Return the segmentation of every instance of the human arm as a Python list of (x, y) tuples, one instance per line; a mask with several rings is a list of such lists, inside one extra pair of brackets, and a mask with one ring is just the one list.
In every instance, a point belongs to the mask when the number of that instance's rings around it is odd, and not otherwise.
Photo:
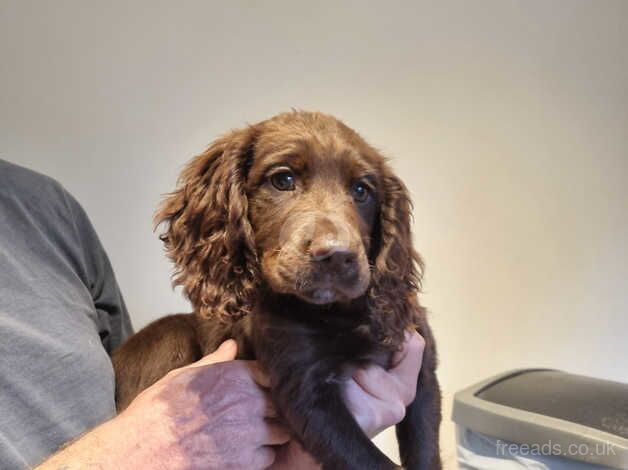
[(36, 470), (74, 470), (90, 468), (129, 470), (139, 468), (176, 470), (180, 469), (235, 468), (263, 469), (272, 464), (275, 451), (268, 446), (284, 444), (290, 437), (275, 419), (275, 413), (266, 394), (256, 381), (265, 380), (252, 362), (234, 360), (237, 348), (234, 341), (226, 341), (216, 352), (189, 366), (173, 371), (139, 395), (123, 413), (82, 436), (39, 466)]
[[(196, 363), (172, 372), (137, 397), (126, 411), (77, 439), (35, 470), (75, 470), (92, 467), (107, 469), (165, 468), (164, 462), (168, 463), (167, 468), (265, 468), (273, 463), (276, 454), (268, 446), (286, 443), (289, 437), (283, 428), (273, 420), (275, 416), (266, 395), (256, 384), (265, 385), (265, 378), (252, 363), (234, 361), (236, 345), (230, 340), (212, 354)], [(405, 405), (413, 400), (424, 346), (423, 338), (415, 333), (409, 334), (403, 348), (393, 360), (396, 365), (388, 371), (374, 365), (357, 371), (345, 387), (345, 398), (348, 407), (366, 434), (371, 437), (402, 420)], [(273, 469), (289, 468), (302, 470), (318, 468), (316, 462), (294, 440), (278, 450)], [(202, 401), (201, 397), (224, 397), (224, 403)], [(242, 434), (242, 429), (248, 429), (250, 433)], [(245, 408), (237, 406), (246, 402)]]
[(72, 226), (72, 231), (76, 247), (75, 269), (77, 274), (89, 292), (93, 303), (93, 311), (94, 321), (103, 346), (109, 355), (134, 333), (127, 308), (108, 255), (89, 217), (78, 201), (69, 193), (62, 191), (70, 215)]

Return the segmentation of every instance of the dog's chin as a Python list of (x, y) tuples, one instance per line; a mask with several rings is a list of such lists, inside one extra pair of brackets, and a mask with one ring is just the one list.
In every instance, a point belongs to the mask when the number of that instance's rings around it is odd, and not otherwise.
[(330, 285), (326, 285), (324, 286), (313, 287), (308, 290), (293, 292), (297, 297), (306, 302), (315, 305), (326, 305), (334, 303), (347, 303), (363, 295), (367, 287), (357, 286), (351, 289), (345, 289)]
[(346, 302), (352, 300), (342, 293), (337, 292), (334, 288), (327, 287), (313, 289), (306, 292), (299, 292), (295, 294), (302, 300), (308, 303), (316, 305), (324, 305), (339, 302)]

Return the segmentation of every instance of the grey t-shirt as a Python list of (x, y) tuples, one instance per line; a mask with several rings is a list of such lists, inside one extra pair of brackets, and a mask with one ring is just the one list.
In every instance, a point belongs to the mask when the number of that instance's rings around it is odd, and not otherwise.
[(0, 159), (0, 470), (19, 470), (38, 464), (65, 443), (114, 415), (114, 376), (109, 354), (133, 331), (125, 305), (106, 254), (86, 214), (73, 197), (52, 179)]

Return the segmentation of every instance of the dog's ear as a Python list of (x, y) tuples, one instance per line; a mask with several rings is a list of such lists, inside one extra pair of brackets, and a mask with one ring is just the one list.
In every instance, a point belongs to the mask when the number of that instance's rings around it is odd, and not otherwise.
[(244, 180), (254, 154), (255, 132), (253, 128), (233, 131), (212, 143), (206, 151), (189, 162), (181, 173), (176, 190), (167, 196), (155, 215), (155, 227), (164, 224), (164, 231), (160, 237), (164, 243), (167, 254), (175, 263), (174, 285), (181, 285), (197, 313), (204, 317), (214, 317), (223, 320), (238, 318), (250, 313), (258, 285), (259, 271), (252, 228), (248, 219), (248, 202), (244, 187)]
[(405, 330), (410, 326), (422, 310), (418, 303), (417, 296), (420, 289), (423, 270), (423, 262), (413, 247), (411, 228), (412, 216), (411, 217), (412, 205), (408, 191), (404, 184), (392, 171), (385, 163), (381, 172), (383, 188), (380, 195), (379, 217), (375, 226), (372, 276), (367, 298), (369, 305), (369, 310), (380, 341), (392, 345), (401, 344)]

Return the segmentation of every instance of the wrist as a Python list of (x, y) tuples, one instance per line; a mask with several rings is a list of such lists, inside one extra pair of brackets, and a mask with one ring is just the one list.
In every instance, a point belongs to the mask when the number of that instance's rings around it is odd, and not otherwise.
[[(167, 428), (156, 423), (151, 423), (149, 417), (132, 413), (127, 410), (104, 424), (99, 437), (115, 445), (115, 449), (110, 447), (111, 454), (110, 458), (111, 469), (122, 470), (135, 470), (139, 468), (170, 469), (184, 468), (183, 462), (179, 462), (180, 456), (174, 449), (172, 436), (168, 435)], [(167, 461), (167, 467), (163, 463)], [(108, 470), (110, 467), (104, 467)]]
[(103, 470), (134, 470), (140, 468), (161, 468), (161, 463), (154, 461), (154, 455), (147, 442), (141, 436), (132, 416), (121, 414), (98, 426), (71, 443), (67, 444), (59, 451), (36, 468), (35, 470), (55, 470), (62, 468), (69, 470), (82, 470), (92, 468), (99, 468)]

